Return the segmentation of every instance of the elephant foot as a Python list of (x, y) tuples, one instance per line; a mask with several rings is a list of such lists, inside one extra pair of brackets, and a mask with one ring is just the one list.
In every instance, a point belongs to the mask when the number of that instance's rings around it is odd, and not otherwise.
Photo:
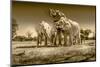
[(67, 46), (72, 46), (75, 45), (71, 43)]

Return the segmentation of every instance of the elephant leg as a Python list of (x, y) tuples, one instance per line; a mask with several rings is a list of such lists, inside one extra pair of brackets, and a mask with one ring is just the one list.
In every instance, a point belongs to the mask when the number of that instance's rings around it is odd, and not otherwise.
[(83, 44), (83, 39), (81, 37), (81, 44)]
[(80, 46), (81, 44), (81, 38), (79, 36), (78, 42)]
[(47, 46), (47, 37), (45, 35), (44, 43), (45, 41), (45, 46)]
[(54, 45), (57, 46), (57, 38), (58, 34), (56, 34), (54, 38)]
[(69, 38), (69, 45), (73, 45), (73, 37), (70, 33)]
[(76, 37), (76, 42), (79, 46), (81, 43), (81, 39), (79, 33)]
[(42, 36), (40, 35), (38, 35), (37, 40), (37, 46), (38, 48), (41, 43), (42, 45)]
[(65, 32), (64, 37), (64, 46), (67, 46), (67, 36)]
[(57, 42), (58, 34), (57, 32), (54, 37), (54, 42), (53, 42), (55, 46), (57, 46)]
[(55, 43), (54, 45), (55, 40), (55, 35), (52, 35), (51, 38), (51, 42), (54, 47)]
[(61, 45), (61, 32), (59, 32), (58, 35), (58, 42), (59, 40), (58, 45)]
[(39, 45), (39, 35), (37, 38), (37, 48)]
[(52, 34), (51, 39), (52, 44), (53, 43), (53, 39), (54, 39)]
[(79, 38), (76, 36), (72, 39), (74, 39), (73, 45), (74, 43), (74, 45), (79, 44), (78, 41)]
[(74, 36), (73, 41), (73, 45), (75, 45), (76, 44), (76, 40)]
[(53, 38), (54, 40), (53, 36), (51, 36), (50, 43), (53, 44)]
[(42, 37), (41, 35), (39, 39), (40, 43), (41, 45), (42, 43)]

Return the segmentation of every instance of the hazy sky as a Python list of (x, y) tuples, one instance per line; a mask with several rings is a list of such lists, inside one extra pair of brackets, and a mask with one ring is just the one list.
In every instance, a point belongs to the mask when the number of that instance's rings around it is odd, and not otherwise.
[(53, 22), (53, 21), (49, 14), (49, 8), (59, 9), (61, 11), (70, 19), (79, 23), (82, 29), (83, 28), (88, 29), (86, 28), (93, 30), (91, 31), (95, 31), (95, 6), (83, 6), (75, 5), (55, 4), (48, 4), (44, 3), (46, 4), (41, 3), (27, 2), (20, 2), (16, 1), (12, 3), (12, 18), (14, 18), (17, 22), (19, 25), (19, 29), (17, 33), (19, 35), (25, 35), (25, 33), (29, 31), (34, 33), (33, 34), (32, 36), (35, 36), (36, 35), (35, 28), (38, 28), (38, 24), (43, 20), (49, 23), (50, 24), (54, 23)]

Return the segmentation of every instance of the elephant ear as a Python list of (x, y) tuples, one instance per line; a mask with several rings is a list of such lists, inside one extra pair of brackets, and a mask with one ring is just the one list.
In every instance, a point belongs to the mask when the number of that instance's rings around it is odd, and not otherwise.
[(59, 16), (61, 17), (65, 17), (65, 14), (63, 12), (59, 11), (57, 11)]

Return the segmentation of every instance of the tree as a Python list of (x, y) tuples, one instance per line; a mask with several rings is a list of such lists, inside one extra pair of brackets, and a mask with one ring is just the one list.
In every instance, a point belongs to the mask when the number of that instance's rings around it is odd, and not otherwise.
[(24, 36), (16, 36), (14, 39), (14, 41), (21, 41), (21, 42), (26, 40), (26, 37)]
[(29, 30), (26, 34), (28, 38), (31, 38), (32, 34)]
[(89, 39), (88, 35), (89, 37), (89, 35), (92, 31), (90, 29), (86, 29), (86, 30), (81, 29), (80, 31), (81, 35), (80, 33), (81, 39), (81, 43), (85, 43), (85, 40)]
[(87, 40), (89, 35), (92, 31), (90, 29), (86, 29), (84, 32), (84, 33), (86, 37)]
[(16, 33), (18, 29), (18, 25), (15, 19), (12, 19), (12, 39), (14, 39), (14, 37), (18, 34)]
[(86, 30), (81, 29), (80, 31), (81, 35), (81, 38), (84, 39), (88, 39), (89, 34), (92, 32), (90, 29), (86, 29)]
[(26, 34), (27, 38), (26, 40), (28, 41), (32, 41), (33, 40), (32, 36), (32, 32), (28, 31)]

